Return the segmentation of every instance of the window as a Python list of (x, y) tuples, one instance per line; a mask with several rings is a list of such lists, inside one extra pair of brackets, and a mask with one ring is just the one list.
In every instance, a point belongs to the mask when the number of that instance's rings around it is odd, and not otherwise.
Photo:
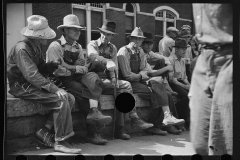
[(166, 29), (171, 26), (176, 27), (176, 17), (177, 19), (176, 13), (175, 15), (172, 11), (165, 9), (161, 10), (160, 10), (155, 13), (155, 36), (160, 37), (162, 37), (166, 35)]
[(136, 26), (136, 8), (135, 4), (127, 3), (125, 3), (123, 8), (125, 9), (125, 44), (128, 44), (129, 43), (129, 39), (126, 37), (131, 34), (131, 33), (134, 29)]
[(98, 31), (97, 27), (101, 27), (106, 16), (105, 9), (105, 4), (101, 3), (74, 3), (72, 4), (73, 10), (73, 14), (74, 14), (79, 17), (79, 21), (81, 25), (86, 27), (87, 28), (81, 31), (81, 35), (78, 41), (82, 46), (83, 49), (86, 49), (86, 46), (89, 41), (98, 39), (100, 36), (99, 29)]

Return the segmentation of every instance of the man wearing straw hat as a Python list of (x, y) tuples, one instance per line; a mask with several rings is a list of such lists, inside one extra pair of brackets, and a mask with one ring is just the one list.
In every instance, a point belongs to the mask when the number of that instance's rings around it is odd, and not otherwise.
[[(59, 88), (48, 79), (46, 75), (52, 72), (57, 68), (60, 63), (52, 61), (45, 64), (43, 56), (41, 52), (41, 45), (46, 45), (48, 39), (53, 39), (57, 34), (48, 26), (48, 22), (46, 18), (42, 16), (37, 15), (33, 15), (27, 18), (28, 26), (24, 27), (21, 31), (22, 35), (26, 37), (24, 40), (19, 42), (13, 47), (8, 56), (7, 61), (7, 74), (9, 82), (10, 88), (9, 93), (15, 96), (15, 97), (27, 100), (31, 100), (42, 104), (45, 108), (53, 110), (53, 114), (50, 119), (53, 120), (54, 128), (55, 132), (55, 136), (51, 136), (48, 128), (47, 130), (48, 125), (36, 132), (38, 136), (39, 134), (41, 139), (46, 139), (45, 143), (49, 146), (53, 146), (55, 151), (58, 151), (68, 153), (80, 153), (81, 149), (78, 149), (70, 145), (73, 136), (74, 136), (71, 112), (75, 101), (74, 96)], [(55, 138), (55, 144), (51, 143), (51, 138)]]
[(62, 63), (54, 73), (54, 74), (68, 91), (69, 93), (73, 94), (76, 100), (76, 106), (79, 110), (78, 114), (84, 120), (83, 124), (87, 131), (87, 142), (100, 145), (106, 144), (108, 141), (100, 136), (97, 131), (96, 124), (104, 125), (110, 123), (112, 120), (111, 116), (106, 116), (101, 113), (98, 109), (98, 101), (102, 92), (101, 84), (102, 82), (96, 73), (92, 72), (88, 72), (88, 67), (84, 57), (81, 45), (77, 43), (81, 32), (82, 26), (80, 26), (78, 16), (72, 14), (66, 15), (63, 20), (63, 25), (58, 26), (57, 29), (63, 34), (60, 39), (51, 43), (47, 51), (47, 56), (46, 60), (51, 61), (57, 59), (61, 57)]
[[(117, 94), (119, 94), (125, 92), (132, 94), (132, 90), (131, 85), (128, 81), (121, 80), (116, 80), (119, 78), (115, 76), (114, 71), (118, 74), (117, 49), (115, 45), (110, 42), (114, 35), (118, 33), (115, 32), (116, 27), (116, 23), (112, 21), (108, 20), (105, 20), (101, 28), (99, 28), (101, 37), (97, 40), (90, 41), (88, 45), (87, 46), (88, 57), (92, 63), (90, 67), (89, 71), (93, 71), (97, 73), (102, 80), (104, 84), (102, 88), (103, 88), (103, 94), (113, 94), (113, 89), (109, 90), (111, 88), (113, 88), (116, 82), (117, 81)], [(115, 126), (116, 125), (114, 133), (114, 137), (117, 138), (125, 140), (129, 139), (130, 137), (128, 134), (124, 133), (124, 128), (123, 130), (124, 122), (124, 114), (118, 111), (117, 110), (116, 122)], [(139, 118), (137, 114), (135, 109), (131, 111), (130, 110), (129, 116), (131, 119), (132, 126), (137, 127), (135, 128), (146, 129), (152, 127), (153, 125), (145, 122)], [(107, 68), (109, 66), (115, 66), (114, 70), (111, 70)]]
[[(172, 95), (168, 95), (163, 84), (157, 80), (153, 79), (149, 79), (148, 73), (149, 73), (147, 64), (147, 60), (144, 51), (140, 47), (144, 39), (143, 33), (140, 28), (141, 27), (136, 27), (132, 32), (130, 36), (128, 36), (130, 40), (129, 44), (120, 48), (117, 54), (119, 69), (119, 79), (126, 80), (130, 82), (132, 86), (133, 92), (143, 99), (150, 101), (152, 104), (153, 109), (155, 113), (158, 112), (159, 114), (155, 114), (155, 116), (150, 115), (149, 122), (154, 124), (154, 126), (150, 128), (146, 129), (146, 131), (153, 134), (166, 135), (167, 133), (166, 131), (162, 131), (159, 126), (163, 124), (167, 126), (172, 125), (184, 124), (184, 121), (177, 119), (171, 115), (169, 107), (168, 96)], [(160, 113), (161, 115), (163, 110), (164, 115), (164, 119), (162, 121), (160, 118)]]

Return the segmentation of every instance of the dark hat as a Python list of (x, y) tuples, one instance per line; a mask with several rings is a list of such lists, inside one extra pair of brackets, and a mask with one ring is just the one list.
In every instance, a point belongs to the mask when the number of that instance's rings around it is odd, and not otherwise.
[(187, 48), (188, 46), (188, 45), (185, 39), (179, 38), (178, 37), (175, 41), (175, 45), (173, 47), (183, 48)]
[(106, 19), (103, 24), (101, 28), (97, 28), (100, 30), (104, 32), (112, 34), (118, 34), (116, 33), (115, 33), (116, 27), (116, 23), (113, 21), (109, 21), (111, 20)]
[(143, 36), (143, 33), (140, 27), (136, 27), (132, 32), (131, 35), (126, 36), (129, 38), (130, 37), (134, 37), (147, 38)]
[(144, 42), (152, 42), (153, 43), (155, 41), (151, 33), (147, 32), (143, 32), (144, 37), (146, 37), (146, 39), (144, 39)]
[(178, 29), (174, 27), (168, 27), (166, 31), (169, 32), (176, 32), (177, 34), (178, 30)]
[(188, 37), (192, 37), (191, 33), (190, 35), (190, 30), (186, 29), (182, 29), (184, 30), (181, 30), (181, 35), (179, 36), (183, 38)]

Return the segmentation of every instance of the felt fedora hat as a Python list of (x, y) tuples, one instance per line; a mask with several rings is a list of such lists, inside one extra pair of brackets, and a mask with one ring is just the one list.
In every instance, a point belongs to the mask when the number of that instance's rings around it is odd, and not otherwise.
[(145, 37), (144, 42), (152, 42), (152, 44), (155, 40), (152, 35), (151, 33), (147, 32), (143, 32), (143, 34), (146, 38)]
[(118, 34), (115, 32), (116, 28), (116, 23), (113, 21), (109, 21), (111, 20), (106, 19), (103, 24), (101, 28), (98, 28), (99, 30), (107, 33), (114, 34)]
[(77, 28), (82, 29), (86, 27), (80, 26), (79, 20), (77, 16), (73, 14), (70, 14), (68, 15), (63, 18), (63, 25), (59, 25), (57, 28), (60, 32), (64, 33), (63, 29), (67, 27), (70, 28), (68, 27), (73, 28)]
[(177, 38), (175, 41), (175, 45), (172, 47), (183, 48), (187, 48), (188, 46), (187, 41), (186, 40), (181, 38)]
[(33, 15), (29, 17), (28, 16), (27, 21), (28, 25), (21, 30), (21, 34), (26, 37), (34, 39), (52, 39), (56, 37), (56, 35), (55, 31), (51, 29), (48, 25), (48, 21), (45, 17), (38, 15)]
[(140, 27), (136, 27), (132, 32), (131, 35), (127, 36), (128, 38), (130, 37), (134, 37), (147, 38), (145, 37), (144, 37), (143, 33)]

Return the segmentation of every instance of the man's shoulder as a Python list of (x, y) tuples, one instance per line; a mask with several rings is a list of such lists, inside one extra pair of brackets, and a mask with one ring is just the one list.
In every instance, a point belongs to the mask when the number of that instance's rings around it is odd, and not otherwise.
[(126, 47), (127, 46), (123, 46), (119, 49), (118, 54), (119, 55), (124, 55), (129, 52), (127, 50)]

